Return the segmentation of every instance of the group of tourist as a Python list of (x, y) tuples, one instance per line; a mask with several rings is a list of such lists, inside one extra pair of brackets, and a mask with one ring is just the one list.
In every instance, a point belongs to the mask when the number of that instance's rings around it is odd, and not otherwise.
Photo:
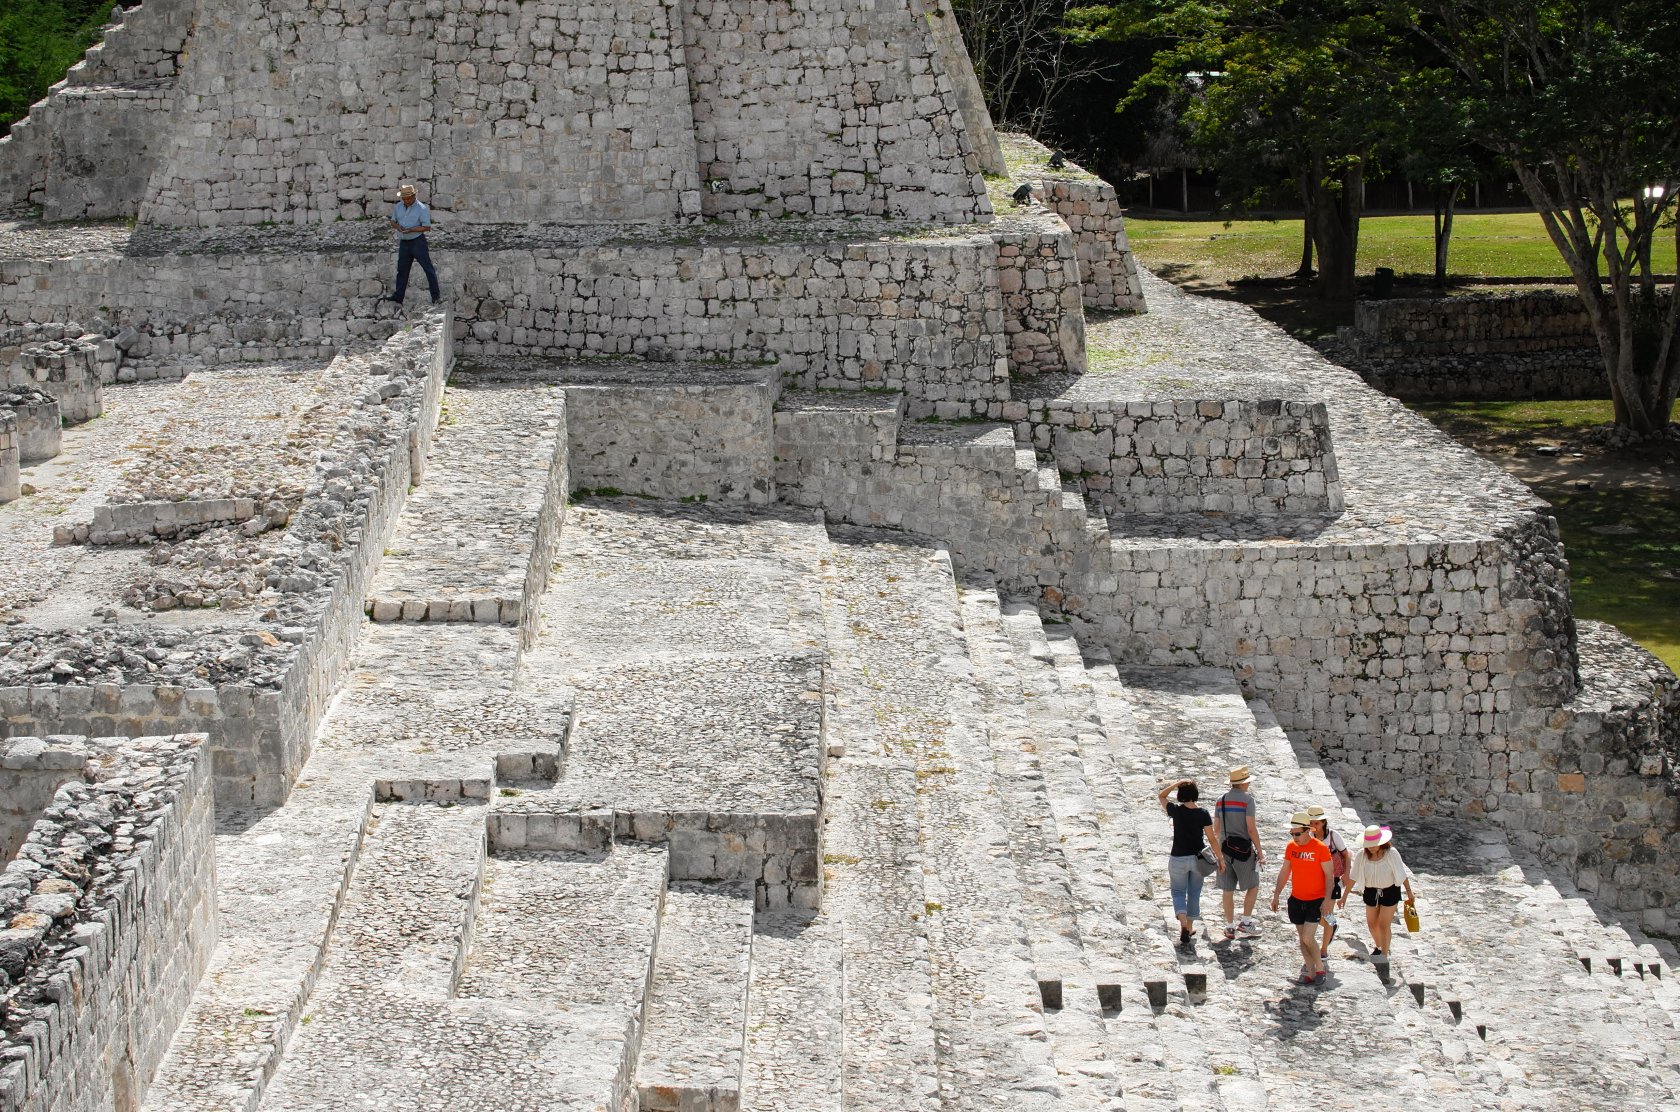
[[(1386, 962), (1391, 948), (1393, 921), (1403, 893), (1408, 906), (1413, 902), (1412, 875), (1392, 842), (1392, 832), (1387, 826), (1366, 826), (1352, 853), (1320, 806), (1293, 812), (1271, 900), (1274, 913), (1287, 890), (1286, 915), (1296, 930), (1303, 959), (1301, 984), (1321, 984), (1328, 975), (1329, 948), (1339, 929), (1337, 913), (1355, 893), (1365, 901), (1371, 961)], [(1208, 809), (1200, 805), (1200, 793), (1195, 780), (1181, 779), (1160, 789), (1157, 799), (1173, 825), (1168, 870), (1181, 947), (1192, 945), (1204, 878), (1215, 875), (1224, 910), (1223, 941), (1258, 938), (1261, 932), (1254, 916), (1265, 855), (1257, 822), (1250, 769), (1244, 766), (1230, 770), (1228, 790)], [(1243, 896), (1242, 916), (1234, 914), (1237, 892)]]

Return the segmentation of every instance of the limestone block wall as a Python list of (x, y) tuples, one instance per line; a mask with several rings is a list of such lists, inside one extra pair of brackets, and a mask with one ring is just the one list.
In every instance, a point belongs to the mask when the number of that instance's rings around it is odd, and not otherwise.
[(21, 462), (21, 446), (16, 415), (8, 411), (0, 411), (0, 503), (12, 501), (21, 496), (20, 472)]
[(1443, 354), (1481, 354), (1495, 352), (1535, 352), (1596, 346), (1584, 308), (1574, 292), (1525, 291), (1520, 293), (1479, 295), (1433, 299), (1362, 300), (1356, 304), (1351, 339), (1361, 357), (1412, 357)]
[(1680, 847), (1680, 682), (1666, 666), (1615, 628), (1595, 621), (1577, 623), (1580, 691), (1562, 705), (1532, 707), (1520, 717), (1504, 760), (1499, 817), (1515, 841), (1544, 859), (1562, 866), (1581, 890), (1609, 908), (1635, 918), (1642, 928), (1671, 935), (1680, 925), (1680, 893), (1675, 892), (1673, 863)]
[(134, 216), (154, 163), (155, 149), (167, 128), (175, 75), (195, 7), (190, 0), (151, 0), (127, 11), (116, 7), (102, 38), (0, 143), (0, 203), (39, 204), (49, 220)]
[(709, 216), (856, 215), (959, 222), (991, 218), (979, 157), (965, 127), (956, 87), (948, 75), (920, 0), (812, 0), (794, 5), (782, 0), (685, 0), (689, 68), (704, 212)]
[(1085, 324), (1081, 302), (1080, 265), (1076, 258), (1073, 239), (1060, 219), (1039, 217), (1011, 220), (1000, 224), (992, 235), (997, 245), (997, 280), (1003, 308), (1003, 325), (1012, 373), (1020, 377), (1049, 372), (1083, 373), (1086, 368)]
[(58, 404), (60, 415), (65, 422), (78, 424), (99, 416), (103, 411), (103, 386), (107, 370), (113, 375), (121, 356), (113, 343), (99, 334), (89, 334), (73, 339), (49, 340), (25, 345), (15, 353), (0, 385), (9, 388), (35, 388), (49, 394)]
[[(0, 730), (8, 736), (36, 733), (80, 733), (98, 736), (201, 732), (208, 735), (218, 800), (225, 805), (272, 805), (283, 801), (308, 754), (315, 728), (336, 691), (362, 621), (367, 587), (430, 443), (446, 373), (454, 357), (447, 315), (442, 313), (391, 339), (373, 359), (373, 371), (407, 383), (407, 390), (376, 406), (383, 433), (360, 446), (367, 459), (367, 485), (352, 491), (317, 473), (282, 542), (299, 579), (311, 582), (294, 640), (274, 648), (289, 658), (277, 687), (236, 683), (188, 689), (175, 685), (128, 684), (66, 685), (51, 683), (0, 688)], [(326, 553), (329, 532), (341, 545), (329, 558), (335, 566), (315, 574), (304, 570), (317, 564), (310, 552)], [(327, 496), (328, 482), (339, 497)]]
[(9, 412), (15, 419), (20, 462), (26, 465), (54, 457), (60, 452), (62, 443), (62, 424), (58, 402), (51, 395), (33, 387), (0, 387), (0, 413)]
[[(459, 296), (455, 330), (462, 354), (582, 357), (659, 355), (700, 360), (775, 361), (789, 382), (805, 386), (902, 389), (915, 415), (967, 416), (1009, 396), (993, 241), (986, 235), (947, 235), (907, 240), (599, 246), (538, 253), (528, 250), (435, 251)], [(389, 334), (396, 325), (375, 301), (388, 279), (389, 252), (344, 251), (301, 254), (245, 255), (213, 254), (0, 260), (0, 325), (31, 319), (69, 319), (89, 306), (110, 305), (124, 323), (140, 322), (154, 336), (171, 335), (170, 350), (211, 351), (195, 333), (199, 321), (230, 339), (256, 334), (241, 346), (253, 353)], [(242, 330), (235, 321), (242, 312), (256, 318)], [(293, 315), (279, 315), (276, 305), (293, 306)]]
[(1027, 135), (1011, 132), (1002, 137), (1002, 147), (1013, 182), (1032, 184), (1036, 201), (1063, 219), (1072, 233), (1078, 259), (1084, 305), (1090, 309), (1142, 312), (1147, 310), (1137, 269), (1125, 232), (1123, 211), (1114, 187), (1070, 160), (1059, 171), (1048, 166), (1052, 151)]
[(0, 859), (10, 863), (60, 786), (81, 774), (87, 759), (84, 747), (76, 743), (66, 744), (62, 738), (15, 738), (0, 741)]
[(939, 54), (942, 68), (951, 79), (967, 134), (975, 149), (982, 172), (987, 175), (1004, 175), (1007, 168), (995, 128), (950, 0), (922, 0), (920, 5)]
[(1291, 735), (1308, 741), (1357, 796), (1448, 813), (1491, 814), (1504, 799), (1512, 712), (1534, 705), (1559, 705), (1573, 690), (1567, 608), (1560, 616), (1548, 592), (1567, 580), (1562, 550), (1550, 517), (1518, 517), (1499, 537), (1459, 542), (1319, 544), (1276, 538), (1240, 542), (1116, 539), (1112, 575), (1091, 590), (1095, 603), (1079, 616), (1121, 659), (1152, 664), (1210, 664), (1232, 667), (1246, 689), (1264, 697)]
[(1595, 346), (1542, 352), (1359, 358), (1338, 352), (1336, 356), (1373, 387), (1402, 401), (1487, 399), (1507, 400), (1608, 397), (1609, 390), (1601, 357)]
[(1342, 497), (1325, 404), (1281, 400), (1237, 401), (1178, 400), (1081, 402), (1060, 398), (1007, 403), (1003, 411), (1014, 418), (1017, 438), (1054, 457), (1061, 472), (1075, 478), (1083, 492), (1109, 514), (1225, 513), (1323, 515), (1341, 511)]
[(0, 1106), (8, 1112), (86, 1112), (138, 1108), (215, 945), (216, 915), (211, 777), (201, 736), (124, 739), (59, 739), (81, 749), (84, 769), (58, 791), (51, 812), (32, 827), (28, 842), (0, 879), (0, 909), (10, 926), (1, 932), (0, 959), (9, 978), (4, 995), (5, 1032), (0, 1037)]
[(779, 375), (773, 367), (724, 377), (717, 370), (655, 363), (648, 370), (630, 375), (620, 368), (592, 377), (585, 368), (568, 370), (566, 386), (570, 489), (610, 488), (662, 498), (732, 500), (761, 504), (773, 502), (771, 410), (779, 387)]

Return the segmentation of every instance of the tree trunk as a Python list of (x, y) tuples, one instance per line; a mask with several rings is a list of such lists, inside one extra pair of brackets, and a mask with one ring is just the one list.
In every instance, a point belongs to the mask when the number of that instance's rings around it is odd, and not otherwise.
[(1321, 301), (1351, 301), (1355, 295), (1355, 272), (1360, 213), (1363, 158), (1354, 158), (1332, 172), (1318, 159), (1309, 189), (1313, 201), (1309, 213), (1320, 264), (1317, 295)]
[(1306, 175), (1301, 174), (1297, 180), (1302, 199), (1303, 209), (1303, 230), (1301, 259), (1300, 264), (1292, 276), (1297, 279), (1305, 280), (1313, 277), (1314, 244), (1312, 222), (1310, 216), (1311, 202)]
[(1445, 287), (1447, 280), (1447, 265), (1455, 206), (1462, 189), (1460, 184), (1454, 183), (1445, 189), (1436, 190), (1434, 254), (1434, 286), (1438, 289)]

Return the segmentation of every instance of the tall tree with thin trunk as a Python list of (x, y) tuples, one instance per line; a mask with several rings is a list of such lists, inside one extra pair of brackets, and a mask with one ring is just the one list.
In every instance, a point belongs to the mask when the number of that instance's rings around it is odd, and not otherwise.
[(1391, 0), (1386, 10), (1443, 57), (1456, 78), (1475, 141), (1509, 162), (1571, 274), (1594, 332), (1614, 403), (1616, 424), (1637, 439), (1666, 429), (1680, 383), (1680, 296), (1651, 269), (1652, 246), (1658, 235), (1680, 238), (1675, 218), (1680, 174), (1680, 19), (1671, 0)]

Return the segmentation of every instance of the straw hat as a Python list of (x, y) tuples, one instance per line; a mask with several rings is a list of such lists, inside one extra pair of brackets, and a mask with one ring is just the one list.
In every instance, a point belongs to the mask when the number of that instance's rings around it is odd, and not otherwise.
[(1360, 842), (1362, 848), (1373, 849), (1390, 843), (1392, 839), (1392, 831), (1387, 827), (1373, 825), (1366, 827)]
[(1229, 776), (1230, 782), (1233, 786), (1247, 783), (1251, 778), (1248, 766), (1241, 766), (1231, 769)]
[(1293, 827), (1310, 827), (1312, 818), (1309, 812), (1304, 810), (1295, 812), (1291, 815), (1290, 824)]

